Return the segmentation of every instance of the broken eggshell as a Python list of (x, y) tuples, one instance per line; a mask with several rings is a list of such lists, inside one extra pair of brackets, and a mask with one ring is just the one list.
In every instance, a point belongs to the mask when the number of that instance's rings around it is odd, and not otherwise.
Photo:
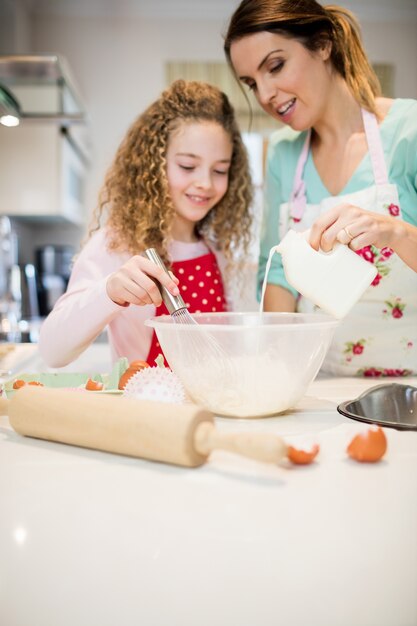
[(347, 448), (347, 454), (353, 459), (359, 462), (377, 462), (383, 457), (387, 449), (387, 440), (384, 432), (380, 426), (374, 426), (354, 436)]
[(287, 447), (287, 457), (290, 462), (296, 465), (307, 465), (312, 463), (320, 451), (320, 445), (315, 441), (310, 439), (310, 437), (300, 439), (299, 437), (290, 438), (286, 439)]

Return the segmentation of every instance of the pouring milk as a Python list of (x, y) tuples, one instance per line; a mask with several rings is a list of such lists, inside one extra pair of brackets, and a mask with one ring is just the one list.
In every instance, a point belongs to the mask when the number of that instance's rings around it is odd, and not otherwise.
[(346, 245), (336, 243), (333, 249), (328, 253), (314, 250), (309, 243), (309, 230), (299, 233), (289, 230), (278, 245), (271, 248), (268, 259), (265, 276), (263, 283), (260, 309), (262, 313), (268, 276), (274, 252), (279, 252), (282, 256), (283, 266), (288, 283), (302, 295), (310, 300), (324, 311), (339, 319), (344, 318), (374, 279), (377, 273), (376, 267), (359, 256)]

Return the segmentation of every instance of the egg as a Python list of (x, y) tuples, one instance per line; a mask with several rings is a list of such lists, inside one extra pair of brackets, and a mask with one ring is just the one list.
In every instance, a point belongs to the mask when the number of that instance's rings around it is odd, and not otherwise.
[(26, 382), (21, 379), (16, 379), (13, 383), (13, 389), (15, 390), (19, 389), (27, 384), (26, 383)]
[(387, 440), (384, 432), (381, 427), (370, 427), (367, 431), (355, 435), (347, 447), (347, 454), (353, 459), (359, 462), (377, 462), (383, 457), (387, 449)]
[(319, 452), (319, 444), (313, 444), (309, 446), (299, 447), (298, 448), (290, 445), (288, 447), (287, 454), (288, 458), (292, 463), (300, 465), (306, 465), (312, 463), (315, 458)]
[(104, 386), (102, 382), (95, 381), (90, 378), (89, 377), (85, 385), (85, 389), (91, 391), (99, 391), (103, 390)]
[(27, 384), (33, 386), (44, 386), (43, 383), (36, 381), (31, 381), (27, 383), (27, 382), (21, 379), (16, 379), (13, 383), (13, 389), (16, 390), (21, 388), (27, 385)]
[(145, 368), (150, 367), (146, 361), (136, 360), (130, 363), (128, 368), (122, 375), (119, 380), (118, 387), (119, 390), (123, 390), (125, 387), (128, 381), (136, 372), (140, 371)]

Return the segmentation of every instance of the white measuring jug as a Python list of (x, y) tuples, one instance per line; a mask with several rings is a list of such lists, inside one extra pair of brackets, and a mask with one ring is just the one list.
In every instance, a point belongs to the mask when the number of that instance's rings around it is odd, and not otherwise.
[(261, 311), (263, 310), (263, 303), (269, 269), (271, 264), (273, 254), (277, 252), (281, 254), (284, 270), (288, 283), (301, 294), (328, 313), (339, 319), (344, 317), (358, 300), (377, 275), (377, 271), (374, 265), (366, 261), (346, 245), (336, 243), (333, 249), (328, 253), (314, 250), (308, 242), (310, 230), (298, 233), (293, 230), (289, 230), (279, 244), (271, 249), (267, 265), (266, 274), (262, 290)]

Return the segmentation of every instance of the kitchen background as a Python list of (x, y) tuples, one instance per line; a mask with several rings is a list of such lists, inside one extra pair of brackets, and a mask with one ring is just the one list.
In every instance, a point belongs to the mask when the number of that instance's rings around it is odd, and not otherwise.
[[(78, 105), (71, 100), (71, 95), (59, 81), (47, 87), (13, 85), (2, 79), (0, 62), (0, 80), (20, 101), (23, 112), (54, 110), (62, 96), (69, 112), (85, 114), (83, 124), (54, 123), (24, 119), (18, 127), (0, 126), (0, 221), (0, 237), (6, 242), (0, 250), (0, 261), (4, 270), (18, 262), (21, 268), (22, 318), (44, 315), (65, 287), (72, 257), (82, 241), (106, 171), (128, 126), (174, 77), (199, 78), (215, 82), (229, 93), (238, 111), (242, 130), (248, 131), (247, 107), (226, 68), (222, 50), (224, 33), (228, 19), (238, 0), (0, 0), (0, 55), (52, 54), (62, 56), (68, 62), (63, 74), (74, 86), (73, 95), (79, 95)], [(340, 0), (339, 4), (353, 10), (360, 19), (366, 48), (388, 96), (417, 98), (417, 0)], [(273, 121), (256, 110), (252, 132), (245, 135), (250, 150), (258, 198), (253, 210), (258, 217), (261, 212), (262, 160), (267, 135), (273, 130)], [(7, 301), (19, 300), (19, 279), (11, 271), (3, 280), (0, 272), (0, 301), (8, 288)], [(254, 229), (252, 268), (256, 265), (259, 219)], [(33, 297), (33, 273), (41, 301)]]

